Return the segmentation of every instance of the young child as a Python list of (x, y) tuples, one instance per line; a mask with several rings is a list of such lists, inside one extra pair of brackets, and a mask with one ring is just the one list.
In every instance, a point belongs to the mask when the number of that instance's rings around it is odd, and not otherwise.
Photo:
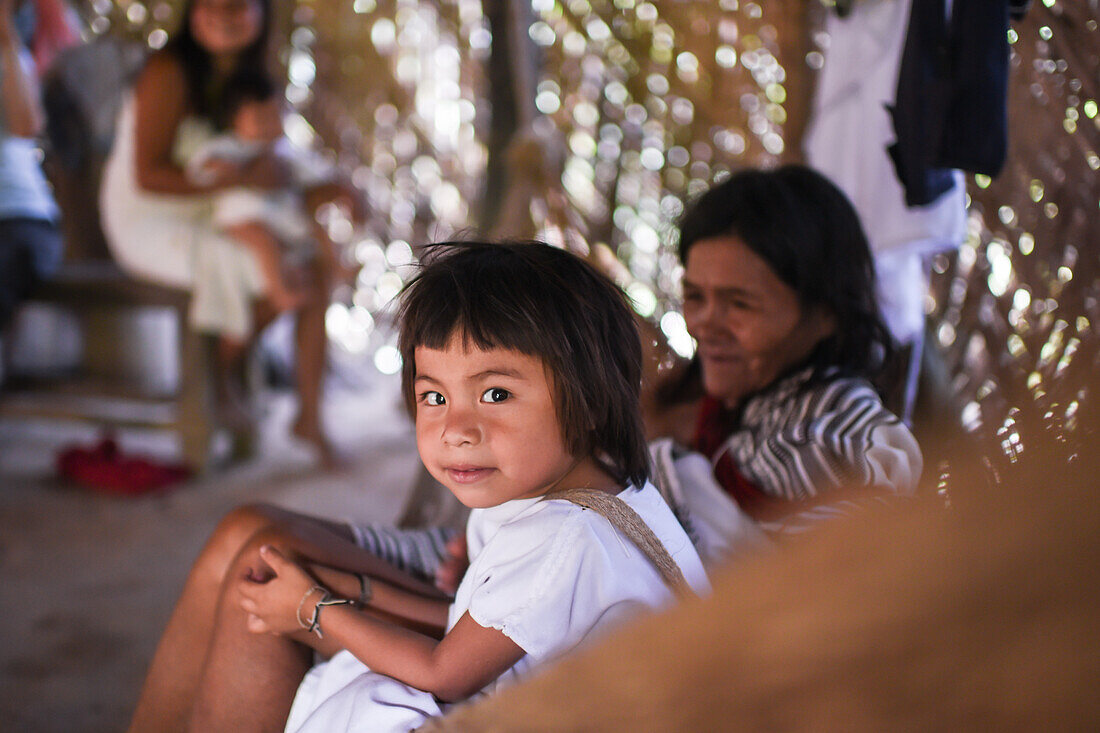
[(269, 149), (285, 165), (291, 180), (287, 187), (269, 190), (242, 187), (223, 189), (214, 195), (214, 224), (253, 250), (257, 256), (266, 285), (266, 294), (279, 311), (294, 309), (304, 301), (302, 269), (317, 255), (329, 281), (346, 275), (333, 242), (309, 214), (303, 196), (305, 190), (329, 183), (334, 179), (332, 166), (320, 156), (291, 144), (284, 134), (281, 104), (269, 77), (255, 74), (239, 74), (229, 80), (226, 95), (230, 132), (211, 138), (190, 155), (186, 168), (189, 177), (197, 184), (208, 184), (216, 180), (224, 169), (244, 166)]
[[(666, 604), (673, 595), (658, 562), (699, 594), (709, 589), (702, 564), (689, 539), (647, 476), (648, 462), (638, 402), (641, 354), (633, 319), (621, 291), (586, 263), (562, 250), (536, 243), (455, 243), (435, 246), (402, 296), (400, 337), (404, 396), (415, 417), (418, 450), (427, 469), (472, 510), (466, 532), (471, 563), (452, 603), (438, 602), (447, 629), (442, 639), (421, 635), (364, 613), (352, 599), (336, 598), (301, 567), (267, 546), (260, 552), (273, 577), (240, 580), (241, 603), (253, 632), (288, 635), (306, 628), (323, 637), (314, 647), (343, 650), (310, 672), (300, 686), (287, 723), (287, 731), (411, 730), (457, 701), (510, 682), (642, 610)], [(616, 515), (632, 515), (657, 552), (646, 554)], [(590, 511), (561, 494), (579, 488)], [(359, 595), (370, 602), (369, 582)]]

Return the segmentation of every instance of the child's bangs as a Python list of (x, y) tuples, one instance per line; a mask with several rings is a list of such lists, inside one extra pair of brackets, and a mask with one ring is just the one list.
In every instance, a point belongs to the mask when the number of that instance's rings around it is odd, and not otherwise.
[(548, 331), (556, 331), (555, 336), (564, 337), (564, 333), (547, 322), (556, 320), (545, 306), (545, 297), (539, 297), (540, 283), (518, 281), (514, 278), (497, 278), (491, 267), (462, 273), (465, 283), (453, 277), (414, 284), (423, 290), (405, 301), (406, 308), (403, 314), (404, 348), (411, 352), (420, 346), (436, 349), (445, 348), (455, 334), (461, 335), (465, 346), (481, 350), (506, 349), (545, 359), (551, 356), (546, 339)]

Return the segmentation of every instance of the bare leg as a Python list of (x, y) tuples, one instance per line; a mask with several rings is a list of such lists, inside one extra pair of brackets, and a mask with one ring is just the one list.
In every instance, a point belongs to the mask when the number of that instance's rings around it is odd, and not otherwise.
[(243, 367), (249, 348), (249, 343), (222, 335), (218, 340), (215, 382), (217, 404), (216, 409), (219, 422), (234, 432), (249, 432), (252, 428), (252, 419), (244, 386)]
[(156, 650), (131, 723), (130, 731), (149, 731), (182, 730), (200, 678), (206, 651), (212, 636), (221, 589), (230, 565), (249, 539), (264, 529), (278, 525), (288, 527), (309, 526), (311, 535), (326, 531), (336, 538), (351, 540), (342, 526), (268, 506), (244, 506), (229, 512), (217, 527), (194, 564)]
[(328, 235), (327, 229), (313, 218), (312, 223), (313, 237), (317, 244), (317, 259), (326, 287), (331, 289), (338, 285), (352, 282), (358, 273), (359, 268), (344, 263), (340, 250)]
[(271, 539), (266, 532), (260, 532), (240, 553), (225, 577), (214, 617), (215, 624), (196, 691), (188, 729), (194, 731), (282, 731), (296, 691), (312, 660), (312, 649), (289, 637), (252, 633), (247, 629), (245, 612), (239, 606), (238, 580), (257, 571), (258, 546)]
[[(290, 557), (303, 556), (323, 565), (361, 572), (370, 571), (377, 578), (391, 576), (393, 569), (331, 531), (327, 522), (286, 514), (289, 520), (259, 531), (248, 540), (225, 574), (220, 591), (213, 630), (196, 690), (189, 723), (190, 730), (282, 731), (298, 688), (312, 662), (314, 649), (326, 658), (340, 649), (333, 640), (320, 640), (303, 630), (287, 636), (250, 632), (247, 627), (247, 614), (240, 606), (240, 581), (244, 578), (261, 579), (270, 576), (270, 570), (260, 557), (260, 547), (271, 544)], [(395, 578), (408, 588), (420, 585), (407, 576), (400, 574)], [(429, 593), (439, 594), (428, 586)]]
[(231, 562), (249, 538), (272, 521), (256, 508), (245, 507), (233, 511), (222, 520), (195, 562), (156, 650), (132, 719), (130, 731), (159, 731), (182, 730), (196, 689), (209, 640), (213, 632), (215, 612), (222, 583)]
[(296, 326), (296, 381), (299, 400), (299, 413), (292, 429), (296, 435), (314, 444), (320, 450), (323, 463), (330, 466), (335, 462), (331, 446), (323, 430), (320, 406), (327, 347), (327, 335), (325, 329), (325, 317), (327, 306), (327, 290), (324, 286), (319, 272), (312, 270), (313, 284), (310, 290), (311, 296), (305, 305), (298, 311)]
[[(312, 663), (314, 649), (326, 658), (340, 649), (330, 640), (321, 640), (303, 631), (287, 636), (251, 633), (247, 627), (247, 613), (240, 608), (240, 580), (246, 577), (260, 579), (270, 575), (270, 570), (260, 557), (260, 547), (271, 544), (292, 557), (306, 549), (305, 556), (323, 564), (357, 570), (385, 565), (330, 530), (328, 523), (288, 514), (292, 522), (282, 522), (254, 534), (234, 560), (224, 578), (216, 611), (214, 628), (194, 698), (189, 729), (197, 731), (221, 730), (248, 731), (282, 730), (300, 682)], [(406, 576), (400, 576), (403, 583), (413, 582)]]
[(254, 331), (243, 340), (222, 335), (218, 340), (215, 367), (216, 408), (220, 423), (238, 435), (250, 435), (255, 427), (249, 404), (250, 398), (247, 385), (247, 356), (251, 353), (260, 333), (278, 316), (279, 312), (269, 300), (262, 298), (253, 302), (253, 315)]
[(350, 531), (343, 525), (269, 506), (256, 505), (236, 508), (221, 521), (194, 564), (155, 653), (130, 726), (130, 731), (176, 731), (185, 729), (192, 705), (204, 675), (204, 666), (215, 630), (215, 623), (223, 612), (221, 598), (226, 580), (244, 548), (270, 542), (290, 556), (300, 556), (328, 566), (371, 575), (423, 595), (437, 595), (432, 587), (411, 577), (364, 551), (352, 542)]
[(293, 310), (301, 307), (307, 298), (307, 294), (287, 280), (282, 271), (282, 248), (279, 241), (262, 222), (254, 221), (235, 225), (226, 229), (229, 235), (249, 248), (255, 256), (264, 280), (265, 295), (278, 311)]

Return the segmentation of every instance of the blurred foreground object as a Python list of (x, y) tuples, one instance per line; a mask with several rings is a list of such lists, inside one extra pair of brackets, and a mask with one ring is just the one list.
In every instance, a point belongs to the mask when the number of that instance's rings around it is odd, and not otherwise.
[(777, 553), (743, 561), (716, 575), (714, 595), (637, 624), (514, 689), (456, 712), (424, 730), (498, 731), (533, 730), (890, 730), (894, 729), (1095, 730), (1100, 724), (1100, 702), (1094, 693), (1100, 674), (1100, 508), (1092, 489), (1096, 458), (1070, 462), (1036, 461), (995, 492), (958, 491), (949, 510), (934, 498), (908, 509), (830, 527)]

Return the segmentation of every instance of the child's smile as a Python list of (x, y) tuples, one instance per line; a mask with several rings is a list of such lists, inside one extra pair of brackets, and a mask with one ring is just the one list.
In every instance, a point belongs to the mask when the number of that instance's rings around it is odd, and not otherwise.
[(613, 489), (615, 484), (590, 457), (576, 458), (566, 448), (547, 371), (541, 358), (505, 349), (481, 350), (453, 336), (444, 349), (415, 348), (416, 433), (419, 452), (429, 472), (469, 507), (491, 507), (513, 499), (538, 497), (553, 489), (586, 486)]
[(489, 475), (492, 469), (485, 467), (476, 467), (461, 465), (444, 467), (446, 471), (453, 481), (460, 484), (472, 484), (484, 478)]

